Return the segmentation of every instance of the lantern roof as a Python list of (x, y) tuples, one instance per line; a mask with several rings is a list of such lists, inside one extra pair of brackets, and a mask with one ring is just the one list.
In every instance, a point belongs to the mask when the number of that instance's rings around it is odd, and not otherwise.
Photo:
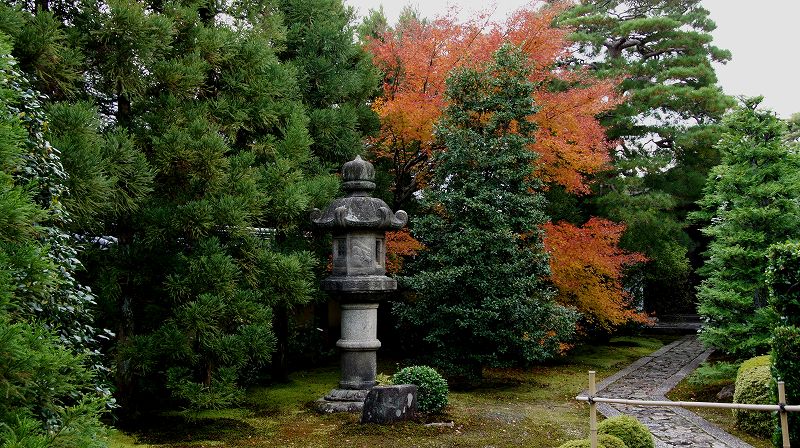
[(375, 171), (373, 165), (359, 156), (346, 163), (342, 166), (343, 190), (349, 194), (345, 197), (336, 199), (323, 211), (315, 208), (311, 214), (311, 220), (315, 226), (322, 229), (340, 230), (396, 230), (404, 227), (408, 219), (406, 212), (401, 210), (394, 213), (382, 199), (370, 197), (370, 193), (375, 187)]

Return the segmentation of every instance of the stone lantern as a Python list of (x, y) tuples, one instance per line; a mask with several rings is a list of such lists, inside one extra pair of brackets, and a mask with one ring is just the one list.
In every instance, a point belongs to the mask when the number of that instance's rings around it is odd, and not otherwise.
[(339, 300), (341, 308), (341, 337), (336, 344), (340, 348), (341, 374), (340, 385), (318, 402), (320, 410), (324, 412), (349, 412), (361, 410), (368, 391), (376, 384), (376, 351), (382, 345), (377, 338), (377, 311), (380, 301), (398, 286), (395, 280), (386, 276), (385, 265), (386, 252), (385, 231), (401, 229), (407, 223), (407, 215), (403, 210), (393, 213), (386, 203), (380, 199), (371, 197), (370, 193), (375, 187), (374, 179), (375, 174), (373, 165), (359, 156), (342, 166), (343, 189), (348, 193), (346, 197), (337, 199), (322, 212), (316, 209), (310, 214), (315, 227), (332, 232), (333, 237), (332, 252), (332, 274), (321, 282), (322, 289), (330, 292)]

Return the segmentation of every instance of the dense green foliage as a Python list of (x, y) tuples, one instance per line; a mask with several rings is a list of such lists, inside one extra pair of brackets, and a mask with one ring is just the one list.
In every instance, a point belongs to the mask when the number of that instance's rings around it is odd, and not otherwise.
[(655, 443), (653, 438), (648, 429), (634, 417), (622, 415), (603, 420), (598, 426), (598, 434), (610, 434), (622, 440), (628, 448), (655, 448)]
[[(800, 272), (800, 243), (792, 240), (770, 246), (768, 256), (768, 266), (766, 274), (770, 295), (770, 302), (778, 314), (781, 324), (772, 331), (771, 372), (773, 381), (783, 381), (785, 385), (787, 403), (800, 403), (800, 381), (797, 374), (800, 368), (800, 291), (798, 287), (798, 276)], [(800, 444), (800, 417), (793, 413), (788, 413), (790, 441), (793, 444)], [(772, 403), (780, 402), (775, 384), (770, 387)], [(780, 436), (776, 433), (773, 438), (775, 446), (781, 446)]]
[(482, 366), (522, 365), (551, 358), (560, 352), (560, 343), (569, 338), (574, 328), (575, 313), (552, 303), (548, 287), (543, 280), (549, 273), (546, 255), (542, 248), (540, 225), (545, 221), (543, 197), (536, 192), (542, 185), (531, 175), (535, 156), (527, 147), (533, 138), (534, 125), (526, 119), (535, 110), (530, 97), (533, 86), (526, 78), (528, 71), (523, 54), (506, 46), (495, 55), (495, 61), (483, 72), (468, 70), (457, 71), (448, 82), (449, 105), (437, 132), (446, 149), (433, 157), (434, 172), (429, 187), (423, 191), (421, 201), (428, 213), (416, 218), (413, 234), (427, 247), (414, 265), (415, 274), (404, 280), (416, 293), (414, 301), (396, 304), (395, 311), (401, 326), (422, 337), (417, 353), (427, 354), (426, 362), (442, 369), (446, 374), (471, 379), (480, 378)]
[(380, 78), (366, 51), (354, 42), (355, 27), (353, 8), (344, 6), (342, 0), (280, 0), (278, 4), (283, 15), (287, 31), (285, 48), (278, 54), (281, 60), (288, 61), (297, 68), (298, 84), (309, 118), (309, 130), (312, 140), (311, 151), (331, 168), (338, 168), (344, 162), (361, 153), (364, 136), (379, 129), (378, 117), (370, 107), (370, 101), (377, 93), (380, 83)]
[[(598, 437), (598, 448), (627, 448), (627, 446), (620, 438), (607, 434), (600, 434)], [(559, 446), (558, 448), (591, 448), (591, 443), (589, 439), (583, 439), (581, 440), (575, 440), (567, 442)]]
[(583, 0), (562, 17), (561, 23), (576, 28), (573, 37), (579, 44), (577, 55), (582, 65), (587, 65), (602, 77), (622, 77), (621, 90), (628, 100), (602, 118), (609, 138), (620, 142), (613, 154), (614, 168), (598, 185), (599, 198), (593, 202), (598, 212), (614, 220), (626, 222), (628, 228), (620, 243), (622, 248), (643, 253), (652, 261), (631, 276), (632, 281), (643, 280), (645, 305), (658, 313), (691, 310), (693, 301), (690, 258), (696, 246), (702, 244), (698, 234), (685, 229), (685, 214), (694, 208), (709, 169), (720, 160), (713, 146), (719, 137), (717, 122), (734, 102), (719, 88), (712, 63), (729, 61), (731, 54), (712, 45), (711, 33), (716, 27), (699, 0)]
[[(766, 355), (749, 359), (741, 365), (736, 376), (735, 389), (733, 403), (758, 404), (773, 404), (771, 397), (773, 384), (770, 373), (770, 357)], [(774, 418), (771, 413), (759, 411), (735, 410), (733, 412), (738, 426), (746, 432), (764, 437), (771, 435), (774, 425)]]
[(760, 99), (751, 99), (728, 115), (723, 123), (724, 134), (717, 147), (721, 154), (721, 164), (711, 170), (700, 205), (702, 209), (692, 215), (697, 221), (710, 223), (702, 230), (711, 240), (701, 272), (706, 278), (698, 289), (699, 311), (706, 320), (700, 336), (706, 343), (735, 355), (753, 355), (767, 353), (772, 329), (777, 322), (775, 311), (767, 306), (768, 298), (766, 275), (768, 247), (772, 244), (800, 236), (800, 204), (795, 200), (800, 194), (800, 157), (783, 143), (785, 124), (770, 112), (756, 109)]
[(103, 373), (98, 378), (98, 386), (107, 390), (108, 359), (100, 353), (100, 347), (114, 335), (110, 330), (97, 328), (94, 319), (96, 312), (96, 298), (91, 289), (82, 283), (78, 277), (84, 270), (79, 258), (83, 244), (78, 237), (69, 231), (74, 221), (74, 213), (67, 209), (65, 203), (72, 194), (67, 185), (69, 181), (58, 150), (45, 137), (47, 129), (52, 129), (56, 124), (45, 115), (42, 103), (32, 90), (24, 89), (18, 112), (27, 131), (25, 161), (25, 167), (18, 173), (18, 177), (34, 185), (34, 201), (48, 213), (38, 221), (40, 228), (38, 239), (48, 248), (47, 255), (56, 267), (53, 287), (47, 294), (38, 296), (26, 303), (24, 307), (29, 317), (44, 325), (48, 329), (57, 333), (62, 344), (77, 353), (89, 354), (93, 370)]
[(793, 240), (772, 245), (768, 250), (768, 262), (765, 276), (769, 291), (770, 304), (776, 311), (780, 317), (782, 323), (794, 326), (800, 326), (800, 243)]
[[(66, 320), (67, 313), (49, 316), (39, 314), (47, 304), (58, 302), (74, 291), (70, 266), (63, 263), (62, 250), (75, 250), (69, 245), (49, 247), (40, 240), (48, 241), (58, 231), (40, 226), (36, 222), (48, 221), (48, 213), (34, 202), (37, 193), (44, 194), (31, 176), (37, 161), (30, 144), (42, 136), (32, 133), (32, 122), (20, 113), (19, 104), (32, 99), (33, 93), (21, 88), (23, 82), (12, 58), (7, 36), (0, 32), (0, 367), (0, 443), (5, 447), (36, 448), (53, 446), (94, 448), (105, 446), (105, 428), (98, 420), (107, 403), (107, 397), (97, 390), (93, 374), (84, 364), (85, 358), (64, 347), (64, 336), (69, 330), (58, 326), (63, 338), (58, 338), (45, 328)], [(60, 165), (57, 153), (51, 148), (49, 162), (54, 166)], [(68, 346), (79, 348), (87, 341), (71, 341)], [(39, 114), (32, 119), (42, 119)]]
[[(786, 403), (792, 404), (800, 402), (800, 381), (797, 374), (800, 364), (800, 328), (796, 326), (778, 326), (773, 333), (773, 346), (771, 356), (771, 373), (774, 381), (785, 381)], [(790, 440), (792, 445), (800, 444), (800, 417), (795, 413), (788, 413)], [(778, 403), (777, 387), (773, 383), (770, 389), (772, 403)], [(775, 432), (773, 439), (775, 446), (782, 446), (780, 435)]]
[(218, 5), (123, 1), (110, 3), (50, 4), (50, 11), (34, 10), (31, 3), (1, 7), (4, 19), (0, 26), (12, 35), (21, 68), (52, 98), (46, 102), (52, 121), (47, 137), (62, 150), (70, 194), (63, 203), (76, 216), (70, 228), (90, 241), (108, 240), (87, 259), (104, 320), (116, 332), (116, 391), (125, 412), (169, 401), (193, 408), (220, 407), (238, 399), (243, 381), (253, 376), (273, 351), (272, 308), (307, 302), (315, 292), (314, 266), (318, 264), (301, 235), (306, 210), (334, 195), (338, 181), (322, 172), (310, 149), (312, 142), (295, 66), (281, 62), (278, 53), (289, 47), (276, 2), (252, 2)]
[(447, 405), (448, 401), (448, 385), (446, 380), (433, 368), (426, 366), (410, 366), (402, 369), (393, 375), (392, 380), (393, 384), (412, 384), (418, 386), (417, 393), (418, 411), (425, 413), (441, 413)]

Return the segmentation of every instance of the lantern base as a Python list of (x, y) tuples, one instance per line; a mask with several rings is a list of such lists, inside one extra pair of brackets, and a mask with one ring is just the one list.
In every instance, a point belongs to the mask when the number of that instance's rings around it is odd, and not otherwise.
[(319, 412), (326, 413), (353, 412), (361, 412), (369, 389), (333, 389), (323, 398), (316, 401), (316, 407)]

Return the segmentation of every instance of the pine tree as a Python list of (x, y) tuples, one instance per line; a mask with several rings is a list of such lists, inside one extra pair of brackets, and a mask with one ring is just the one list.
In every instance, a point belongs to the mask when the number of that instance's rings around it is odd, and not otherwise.
[(280, 0), (279, 4), (287, 31), (285, 49), (279, 53), (279, 58), (290, 63), (298, 69), (298, 84), (310, 119), (309, 129), (312, 139), (312, 153), (331, 168), (338, 169), (342, 164), (361, 152), (365, 136), (377, 131), (379, 124), (377, 116), (370, 106), (370, 101), (378, 93), (380, 78), (367, 52), (354, 41), (356, 29), (353, 7), (346, 7), (341, 0)]
[(529, 72), (524, 55), (512, 47), (504, 46), (496, 54), (492, 63), (485, 71), (457, 70), (448, 82), (449, 105), (437, 133), (447, 150), (435, 154), (433, 180), (422, 194), (422, 202), (431, 212), (419, 218), (414, 227), (415, 235), (426, 247), (412, 269), (417, 272), (405, 281), (416, 292), (416, 300), (394, 307), (402, 325), (423, 336), (419, 353), (427, 353), (428, 361), (455, 376), (471, 380), (480, 377), (482, 366), (523, 365), (553, 357), (558, 353), (560, 343), (570, 336), (576, 319), (572, 312), (552, 303), (552, 293), (543, 280), (549, 273), (547, 258), (542, 245), (541, 225), (546, 219), (540, 181), (533, 176), (535, 154), (527, 148), (532, 141), (536, 126), (527, 119), (535, 111), (531, 98), (533, 84), (526, 78)]
[[(103, 239), (111, 243), (95, 249), (87, 264), (103, 316), (116, 333), (116, 391), (124, 412), (134, 413), (152, 405), (177, 404), (191, 408), (219, 407), (237, 401), (245, 377), (253, 377), (269, 358), (275, 344), (271, 324), (273, 307), (307, 302), (315, 289), (313, 268), (317, 263), (301, 233), (307, 210), (328, 200), (337, 190), (336, 179), (318, 171), (320, 164), (312, 155), (308, 120), (293, 67), (281, 62), (277, 54), (286, 40), (276, 1), (222, 4), (119, 1), (77, 4), (63, 9), (60, 3), (49, 4), (51, 13), (23, 3), (23, 10), (6, 9), (18, 19), (10, 22), (18, 42), (34, 42), (19, 47), (26, 52), (22, 68), (51, 91), (52, 139), (63, 148), (65, 166), (71, 180), (70, 190), (86, 192), (69, 198), (72, 208), (80, 212), (75, 228), (89, 240)], [(50, 60), (58, 83), (51, 83), (39, 75), (51, 49), (69, 48), (70, 61)], [(35, 33), (35, 24), (42, 22), (51, 33)]]
[(796, 201), (800, 194), (800, 157), (783, 142), (786, 128), (784, 123), (771, 112), (757, 109), (760, 98), (745, 100), (743, 105), (727, 116), (723, 123), (724, 134), (717, 147), (722, 157), (722, 163), (711, 170), (700, 205), (702, 209), (691, 216), (700, 222), (711, 222), (702, 232), (711, 238), (702, 272), (705, 278), (698, 289), (699, 311), (706, 320), (700, 336), (705, 343), (732, 354), (744, 357), (768, 352), (772, 327), (777, 323), (775, 311), (769, 306), (766, 276), (768, 247), (773, 244), (800, 237), (800, 204)]
[[(164, 13), (175, 26), (175, 37), (161, 59), (154, 64), (153, 90), (131, 111), (139, 111), (143, 125), (134, 131), (157, 174), (153, 194), (131, 235), (130, 243), (116, 249), (123, 268), (110, 272), (114, 277), (107, 285), (130, 284), (130, 288), (114, 295), (119, 309), (133, 308), (133, 319), (124, 322), (123, 333), (132, 337), (121, 342), (122, 361), (132, 359), (130, 374), (141, 375), (139, 387), (153, 390), (153, 384), (169, 389), (173, 397), (196, 408), (220, 407), (237, 401), (243, 374), (266, 363), (273, 349), (272, 308), (307, 302), (314, 291), (313, 256), (291, 246), (303, 243), (296, 234), (307, 209), (336, 190), (335, 180), (305, 172), (305, 166), (313, 166), (308, 125), (293, 71), (279, 61), (271, 42), (283, 38), (266, 25), (250, 30), (221, 26), (201, 8)], [(258, 228), (276, 229), (272, 239), (260, 240), (252, 231)], [(274, 20), (268, 4), (258, 5), (266, 20)], [(142, 276), (141, 266), (149, 266)]]
[[(310, 149), (321, 169), (332, 172), (363, 150), (365, 137), (379, 127), (377, 116), (368, 105), (378, 89), (379, 78), (366, 51), (354, 41), (355, 28), (353, 8), (345, 6), (342, 0), (281, 0), (277, 2), (286, 28), (285, 42), (277, 55), (280, 60), (296, 69), (298, 90), (309, 118), (308, 130), (311, 141)], [(286, 303), (274, 309), (273, 325), (277, 339), (277, 346), (273, 358), (272, 376), (279, 381), (287, 379), (289, 368), (292, 311), (287, 307), (292, 303)], [(322, 296), (315, 313), (315, 326), (327, 326), (327, 304), (320, 303), (328, 297)], [(319, 240), (315, 251), (322, 257), (328, 257), (329, 246)]]
[(730, 59), (730, 53), (713, 45), (711, 34), (715, 25), (699, 0), (583, 0), (562, 17), (561, 23), (574, 28), (573, 38), (577, 41), (580, 64), (588, 66), (600, 76), (622, 78), (621, 90), (628, 100), (603, 118), (609, 139), (621, 142), (614, 155), (614, 169), (599, 184), (599, 198), (594, 204), (599, 213), (616, 221), (623, 221), (629, 226), (621, 241), (622, 248), (644, 253), (651, 261), (638, 274), (645, 281), (645, 299), (648, 309), (660, 312), (689, 311), (692, 303), (690, 258), (703, 241), (694, 229), (686, 229), (685, 215), (699, 198), (709, 169), (720, 161), (714, 146), (719, 137), (718, 121), (733, 102), (718, 86), (713, 63), (723, 63)]

